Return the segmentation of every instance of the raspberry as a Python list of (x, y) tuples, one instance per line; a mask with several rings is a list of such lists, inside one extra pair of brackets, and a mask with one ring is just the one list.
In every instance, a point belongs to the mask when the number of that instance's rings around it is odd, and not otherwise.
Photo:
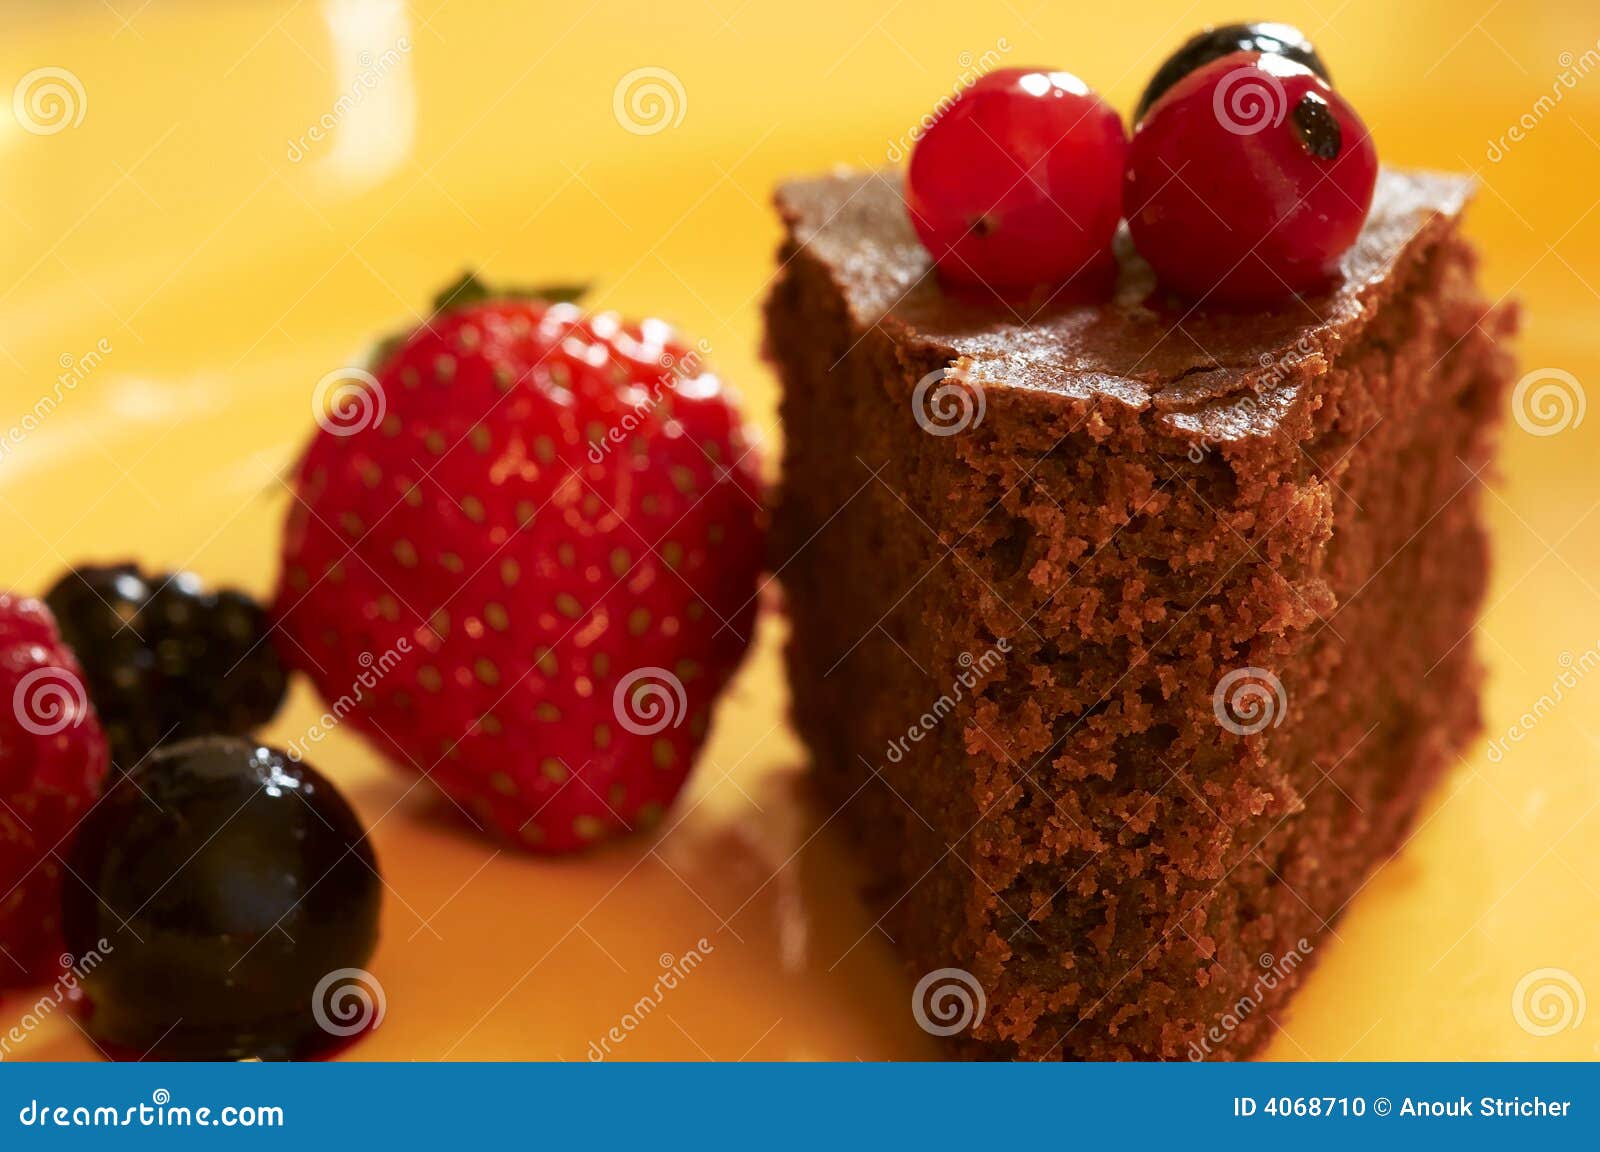
[(107, 765), (107, 745), (84, 686), (82, 670), (70, 650), (62, 644), (48, 609), (39, 601), (0, 593), (0, 952), (0, 988), (48, 979), (61, 968), (63, 947), (59, 921), (61, 865), (73, 829), (99, 790)]

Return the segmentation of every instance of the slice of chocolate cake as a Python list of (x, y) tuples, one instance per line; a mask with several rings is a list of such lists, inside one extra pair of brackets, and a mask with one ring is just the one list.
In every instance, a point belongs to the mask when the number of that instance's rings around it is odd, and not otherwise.
[(1502, 346), (1515, 317), (1484, 302), (1457, 221), (1471, 185), (1453, 176), (1388, 171), (1336, 291), (1245, 314), (1193, 308), (1161, 292), (1139, 258), (1123, 250), (1115, 296), (1102, 302), (963, 300), (942, 288), (908, 224), (895, 176), (859, 173), (788, 185), (777, 198), (789, 234), (768, 312), (770, 353), (783, 376), (786, 443), (776, 563), (788, 594), (794, 714), (826, 797), (845, 810), (876, 880), (884, 921), (917, 975), (958, 967), (980, 984), (987, 1010), (956, 1038), (966, 1055), (1027, 1058), (1243, 1058), (1258, 1049), (1355, 892), (1402, 842), (1424, 796), (1480, 722), (1471, 630), (1485, 587), (1488, 557), (1479, 501), (1512, 360)]

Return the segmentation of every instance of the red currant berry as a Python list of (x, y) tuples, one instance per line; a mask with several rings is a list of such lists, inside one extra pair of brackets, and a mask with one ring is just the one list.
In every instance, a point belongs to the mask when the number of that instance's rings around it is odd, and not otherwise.
[(1071, 73), (1024, 68), (993, 71), (976, 82), (930, 127), (912, 152), (907, 183), (907, 203), (913, 225), (944, 276), (957, 282), (1010, 288), (1065, 280), (1105, 261), (1121, 214), (1120, 187), (1127, 144), (1121, 119), (1102, 99)]
[(1133, 242), (1164, 283), (1192, 297), (1221, 304), (1258, 304), (1326, 287), (1338, 271), (1339, 258), (1355, 243), (1371, 205), (1379, 163), (1369, 132), (1349, 104), (1308, 67), (1275, 54), (1234, 53), (1193, 71), (1159, 99), (1141, 122), (1130, 146), (1124, 201)]

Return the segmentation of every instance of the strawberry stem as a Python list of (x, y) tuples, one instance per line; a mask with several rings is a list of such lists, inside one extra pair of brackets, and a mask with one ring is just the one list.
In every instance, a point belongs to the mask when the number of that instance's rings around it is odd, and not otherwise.
[[(447, 311), (495, 299), (517, 299), (540, 300), (550, 303), (573, 303), (587, 293), (589, 284), (561, 284), (508, 288), (489, 286), (470, 268), (437, 294), (432, 303), (432, 318)], [(407, 329), (379, 341), (366, 358), (368, 369), (375, 370), (389, 359), (395, 351), (409, 339), (415, 330)]]
[(536, 299), (554, 303), (571, 303), (582, 297), (590, 289), (588, 284), (558, 284), (527, 287), (490, 287), (473, 270), (467, 270), (437, 295), (432, 303), (435, 313), (492, 299)]

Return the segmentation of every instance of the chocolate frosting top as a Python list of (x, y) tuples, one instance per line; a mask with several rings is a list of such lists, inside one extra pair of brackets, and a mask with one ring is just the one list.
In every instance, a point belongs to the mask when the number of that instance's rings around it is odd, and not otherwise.
[[(1004, 300), (986, 291), (943, 286), (906, 215), (898, 172), (847, 172), (783, 185), (776, 199), (793, 239), (829, 270), (856, 324), (864, 331), (875, 325), (929, 357), (970, 361), (967, 372), (986, 386), (1031, 388), (1078, 398), (1100, 397), (1154, 412), (1172, 432), (1229, 438), (1270, 433), (1306, 380), (1322, 374), (1342, 345), (1358, 336), (1393, 284), (1397, 267), (1427, 251), (1463, 208), (1474, 187), (1470, 177), (1386, 168), (1379, 177), (1371, 212), (1356, 245), (1342, 258), (1340, 278), (1327, 292), (1245, 311), (1195, 305), (1160, 289), (1149, 266), (1134, 252), (1125, 231), (1118, 237), (1116, 288), (1091, 300), (1072, 299), (1074, 289), (1040, 290), (1027, 299)], [(1227, 401), (1246, 393), (1253, 401), (1241, 408)]]

